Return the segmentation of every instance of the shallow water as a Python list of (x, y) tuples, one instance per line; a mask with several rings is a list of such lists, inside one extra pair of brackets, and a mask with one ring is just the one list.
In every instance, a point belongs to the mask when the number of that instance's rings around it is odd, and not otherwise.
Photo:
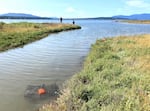
[[(33, 111), (38, 109), (41, 105), (50, 101), (50, 99), (38, 101), (31, 101), (25, 98), (24, 97), (24, 91), (28, 85), (35, 85), (48, 84), (56, 83), (60, 85), (70, 78), (74, 74), (80, 71), (81, 67), (82, 67), (82, 63), (85, 57), (88, 53), (90, 49), (91, 44), (93, 44), (97, 39), (105, 37), (117, 36), (122, 35), (130, 35), (139, 34), (150, 33), (150, 25), (140, 25), (136, 24), (118, 23), (113, 21), (95, 20), (79, 20), (75, 22), (83, 28), (81, 30), (77, 30), (57, 33), (58, 34), (51, 34), (47, 37), (43, 39), (24, 46), (25, 47), (10, 50), (0, 53), (0, 96), (0, 111)], [(27, 20), (31, 22), (58, 22), (54, 20), (52, 21), (47, 20)], [(8, 23), (13, 22), (26, 21), (26, 20), (2, 20)], [(67, 20), (66, 23), (71, 23), (72, 21)]]

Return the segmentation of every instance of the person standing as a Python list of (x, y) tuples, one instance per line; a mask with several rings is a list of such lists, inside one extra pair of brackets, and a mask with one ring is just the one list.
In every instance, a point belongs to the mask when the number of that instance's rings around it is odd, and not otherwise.
[(63, 18), (61, 16), (60, 19), (60, 23), (62, 23)]
[(72, 23), (75, 24), (75, 23), (74, 19)]

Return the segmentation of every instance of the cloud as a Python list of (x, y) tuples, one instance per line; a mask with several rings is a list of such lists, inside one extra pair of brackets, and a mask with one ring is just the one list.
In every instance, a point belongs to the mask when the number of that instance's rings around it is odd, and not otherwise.
[(67, 12), (71, 13), (76, 12), (76, 11), (77, 10), (72, 7), (68, 7), (67, 9), (66, 7), (66, 12)]
[(148, 3), (143, 0), (126, 0), (127, 7), (128, 6), (138, 8), (146, 8), (150, 7), (150, 3)]
[(67, 7), (65, 10), (65, 14), (63, 14), (67, 16), (65, 17), (76, 17), (74, 18), (80, 17), (84, 17), (85, 16), (85, 12), (81, 10), (76, 9), (70, 6), (71, 7)]

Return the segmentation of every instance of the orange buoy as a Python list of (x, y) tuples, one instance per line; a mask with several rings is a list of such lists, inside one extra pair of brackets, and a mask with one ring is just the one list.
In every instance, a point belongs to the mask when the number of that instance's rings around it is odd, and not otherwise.
[(38, 94), (41, 95), (46, 93), (46, 90), (43, 88), (39, 88), (38, 90)]

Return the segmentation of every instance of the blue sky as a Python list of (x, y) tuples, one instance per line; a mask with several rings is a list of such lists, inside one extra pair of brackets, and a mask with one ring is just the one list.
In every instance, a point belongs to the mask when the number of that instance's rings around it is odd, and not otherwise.
[(0, 0), (0, 14), (13, 12), (16, 13), (26, 13), (40, 16), (47, 17), (91, 17), (109, 17), (115, 15), (127, 15), (145, 13), (150, 13), (150, 0)]

